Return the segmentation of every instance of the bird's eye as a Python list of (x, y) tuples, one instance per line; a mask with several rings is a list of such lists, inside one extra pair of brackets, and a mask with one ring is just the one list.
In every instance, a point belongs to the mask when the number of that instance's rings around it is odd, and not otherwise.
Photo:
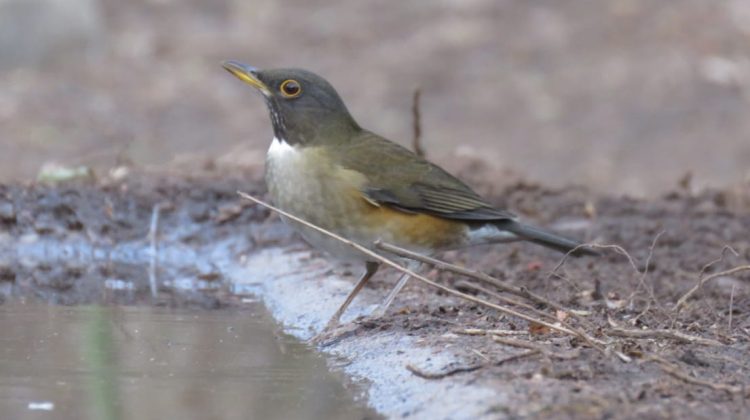
[(300, 84), (295, 80), (289, 79), (285, 81), (280, 85), (280, 91), (284, 97), (288, 98), (292, 98), (296, 97), (300, 95), (302, 91)]

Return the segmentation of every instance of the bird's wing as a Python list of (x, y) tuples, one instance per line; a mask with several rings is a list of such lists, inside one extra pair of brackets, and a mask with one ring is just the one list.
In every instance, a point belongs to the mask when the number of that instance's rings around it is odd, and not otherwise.
[(377, 205), (384, 205), (406, 212), (423, 213), (450, 219), (473, 221), (488, 221), (513, 220), (517, 218), (513, 213), (495, 208), (461, 181), (441, 168), (416, 155), (404, 147), (369, 132), (363, 132), (347, 144), (336, 146), (336, 161), (346, 168), (361, 173), (367, 181), (360, 191), (367, 200)]

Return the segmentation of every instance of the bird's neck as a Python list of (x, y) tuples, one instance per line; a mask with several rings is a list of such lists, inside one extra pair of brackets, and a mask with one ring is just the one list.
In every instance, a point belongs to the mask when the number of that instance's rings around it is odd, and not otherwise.
[(287, 129), (285, 119), (278, 106), (275, 101), (270, 100), (267, 98), (265, 98), (267, 107), (268, 108), (274, 134), (274, 140), (283, 140), (285, 143), (290, 144), (287, 140)]
[(333, 113), (326, 109), (312, 110), (307, 110), (303, 113), (284, 113), (273, 103), (269, 103), (269, 110), (275, 138), (292, 146), (303, 146), (334, 145), (344, 143), (362, 131), (354, 119), (346, 112)]

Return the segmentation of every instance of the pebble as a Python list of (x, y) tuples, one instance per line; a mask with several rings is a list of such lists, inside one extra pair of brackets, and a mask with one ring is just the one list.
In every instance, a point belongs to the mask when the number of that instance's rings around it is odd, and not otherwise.
[(16, 222), (16, 215), (15, 211), (14, 206), (11, 202), (3, 201), (0, 204), (0, 222), (7, 224), (11, 224)]
[(48, 217), (39, 217), (33, 222), (34, 230), (37, 234), (44, 235), (49, 234), (55, 231), (58, 225), (55, 221)]

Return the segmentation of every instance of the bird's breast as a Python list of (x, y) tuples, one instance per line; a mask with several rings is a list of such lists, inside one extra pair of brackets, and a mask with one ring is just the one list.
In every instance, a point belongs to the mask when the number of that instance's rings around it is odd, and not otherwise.
[[(420, 252), (430, 253), (435, 250), (464, 245), (468, 228), (461, 223), (424, 214), (412, 214), (377, 205), (365, 199), (361, 192), (368, 181), (362, 173), (339, 166), (324, 148), (317, 146), (294, 146), (274, 138), (268, 151), (266, 166), (266, 180), (271, 197), (278, 207), (307, 221), (368, 247), (378, 239)], [(360, 255), (349, 247), (307, 227), (287, 221), (311, 244), (341, 257), (357, 259)]]
[(353, 171), (347, 171), (335, 165), (328, 153), (321, 146), (293, 146), (282, 140), (274, 139), (268, 151), (266, 166), (266, 181), (271, 195), (275, 203), (282, 209), (323, 227), (329, 227), (335, 223), (334, 217), (355, 211), (359, 204), (357, 199), (359, 188), (365, 181), (362, 176)]

